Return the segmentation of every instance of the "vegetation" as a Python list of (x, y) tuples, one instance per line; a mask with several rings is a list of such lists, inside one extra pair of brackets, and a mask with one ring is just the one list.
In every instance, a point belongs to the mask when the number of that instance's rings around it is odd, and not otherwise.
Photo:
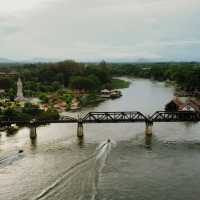
[[(146, 78), (162, 81), (174, 81), (182, 89), (187, 91), (200, 90), (200, 64), (195, 62), (187, 63), (162, 63), (140, 64), (108, 64), (104, 62), (97, 64), (89, 64), (79, 63), (72, 61), (63, 61), (65, 62), (54, 63), (22, 64), (18, 64), (10, 66), (9, 65), (1, 66), (1, 71), (5, 72), (12, 71), (19, 73), (23, 80), (24, 86), (24, 92), (26, 96), (40, 96), (41, 94), (54, 92), (64, 88), (79, 89), (87, 91), (97, 91), (103, 88), (116, 88), (127, 87), (129, 84), (116, 79), (112, 80), (112, 76), (130, 76)], [(0, 80), (1, 89), (5, 89), (6, 96), (11, 98), (16, 95), (16, 77), (1, 77)]]
[(34, 118), (34, 119), (43, 120), (47, 119), (49, 120), (54, 119), (58, 119), (59, 117), (59, 116), (58, 112), (54, 110), (50, 110), (44, 111), (38, 108), (33, 106), (32, 104), (28, 103), (27, 102), (22, 110), (18, 109), (16, 109), (9, 107), (3, 110), (0, 110), (0, 119), (3, 120), (7, 121), (8, 120), (30, 120)]
[[(39, 96), (43, 93), (52, 93), (64, 88), (79, 89), (87, 91), (96, 91), (110, 84), (112, 77), (109, 68), (105, 62), (102, 62), (98, 64), (91, 64), (87, 65), (82, 63), (78, 63), (73, 61), (63, 61), (65, 62), (53, 63), (43, 63), (33, 64), (23, 64), (13, 65), (10, 67), (7, 66), (1, 67), (1, 71), (7, 71), (11, 70), (16, 72), (19, 74), (23, 81), (24, 88), (24, 92), (25, 96)], [(16, 79), (15, 82), (11, 76), (7, 78), (0, 78), (0, 84), (2, 89), (6, 89), (6, 95), (11, 96), (16, 95)], [(14, 89), (14, 91), (9, 91), (10, 87)]]
[(113, 78), (111, 81), (112, 90), (113, 89), (117, 89), (128, 88), (130, 84), (130, 82), (124, 80)]
[[(5, 97), (9, 98), (10, 100), (14, 100), (14, 98), (16, 95), (16, 77), (1, 77), (0, 75), (0, 89), (6, 90), (5, 91)], [(2, 93), (1, 96), (2, 98)]]
[(60, 89), (65, 88), (78, 89), (82, 89), (86, 91), (98, 90), (100, 88), (105, 84), (109, 83), (111, 81), (111, 77), (108, 69), (104, 63), (99, 63), (101, 64), (85, 67), (85, 64), (78, 63), (71, 61), (66, 61), (58, 63), (50, 64), (42, 64), (26, 65), (23, 67), (17, 69), (23, 79), (25, 95), (28, 96), (36, 96), (42, 92), (54, 92)]
[(80, 103), (81, 106), (87, 106), (96, 104), (103, 101), (103, 99), (99, 97), (98, 97), (97, 93), (92, 93), (82, 96), (81, 95), (78, 99)]
[[(148, 78), (161, 81), (165, 81), (168, 83), (172, 83), (177, 85), (179, 89), (187, 91), (200, 91), (200, 64), (192, 62), (190, 63), (168, 63), (130, 64), (115, 64), (102, 62), (98, 64), (92, 63), (88, 64), (71, 61), (63, 61), (65, 62), (51, 63), (23, 64), (16, 64), (11, 66), (7, 65), (0, 66), (2, 72), (17, 72), (23, 80), (24, 90), (25, 97), (39, 97), (44, 104), (54, 105), (56, 103), (63, 101), (70, 107), (72, 101), (74, 97), (73, 92), (75, 89), (86, 94), (82, 97), (79, 97), (79, 101), (82, 105), (86, 105), (89, 102), (99, 101), (97, 95), (100, 90), (105, 88), (110, 89), (114, 89), (125, 88), (129, 86), (129, 82), (112, 77), (116, 76), (131, 76), (144, 78)], [(16, 95), (16, 83), (17, 77), (6, 77), (0, 76), (0, 89), (6, 90), (4, 95), (1, 90), (0, 96), (13, 100)]]
[(100, 81), (98, 77), (94, 75), (90, 75), (85, 77), (81, 76), (73, 76), (70, 78), (69, 85), (70, 88), (73, 89), (85, 90), (92, 91), (99, 90), (101, 86)]
[(112, 74), (120, 76), (131, 76), (145, 78), (150, 78), (155, 80), (164, 81), (168, 81), (175, 82), (181, 90), (190, 91), (200, 90), (200, 64), (198, 63), (192, 62), (190, 63), (163, 63), (141, 64), (116, 64), (112, 65)]
[[(82, 97), (79, 97), (78, 100), (82, 106), (90, 104), (95, 102), (99, 102), (100, 100), (97, 95), (100, 90), (105, 88), (110, 89), (127, 87), (128, 83), (122, 80), (112, 79), (111, 66), (103, 61), (98, 64), (89, 64), (79, 63), (72, 61), (63, 61), (65, 62), (53, 63), (22, 64), (11, 65), (10, 67), (6, 65), (1, 67), (1, 72), (14, 72), (18, 74), (21, 78), (23, 82), (23, 88), (24, 96), (29, 97), (39, 97), (43, 104), (47, 104), (51, 107), (57, 104), (63, 104), (65, 101), (67, 109), (70, 108), (72, 101), (74, 97), (74, 91), (83, 93)], [(4, 98), (6, 97), (13, 101), (16, 94), (16, 85), (17, 77), (8, 77), (10, 76), (0, 78), (0, 84), (1, 88), (5, 90)]]
[(8, 120), (30, 120), (34, 118), (39, 120), (46, 119), (50, 120), (51, 119), (58, 119), (59, 117), (59, 116), (58, 112), (54, 110), (49, 110), (45, 111), (38, 109), (40, 108), (35, 108), (29, 105), (28, 105), (24, 107), (22, 112), (19, 110), (12, 108), (7, 108), (4, 110), (0, 110), (0, 119), (3, 120), (7, 121)]

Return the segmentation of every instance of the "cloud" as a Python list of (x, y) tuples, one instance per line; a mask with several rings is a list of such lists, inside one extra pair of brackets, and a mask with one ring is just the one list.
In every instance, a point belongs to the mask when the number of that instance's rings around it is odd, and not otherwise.
[[(199, 18), (200, 4), (199, 0), (133, 0), (54, 0), (32, 0), (28, 1), (22, 0), (18, 3), (18, 7), (14, 8), (15, 4), (11, 4), (11, 0), (5, 3), (4, 9), (0, 8), (0, 43), (3, 48), (0, 49), (0, 56), (19, 58), (39, 57), (74, 58), (80, 60), (98, 60), (107, 58), (112, 59), (138, 59), (142, 58), (153, 59), (200, 59), (199, 55), (195, 52), (200, 49), (199, 40), (200, 22)], [(15, 9), (12, 13), (8, 11), (10, 7)], [(5, 14), (1, 13), (7, 13), (5, 19), (1, 20)], [(3, 0), (0, 0), (0, 4), (4, 5)]]
[(0, 0), (0, 13), (7, 14), (9, 14), (15, 12), (19, 12), (29, 10), (40, 5), (44, 3), (47, 3), (51, 0), (20, 0), (16, 1), (10, 0)]

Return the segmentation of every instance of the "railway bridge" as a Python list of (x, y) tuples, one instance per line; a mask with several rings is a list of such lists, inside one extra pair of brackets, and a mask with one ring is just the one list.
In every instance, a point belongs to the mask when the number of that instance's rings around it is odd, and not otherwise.
[(19, 126), (29, 127), (30, 129), (30, 138), (33, 139), (37, 137), (36, 129), (40, 126), (49, 124), (54, 123), (76, 123), (77, 125), (77, 136), (79, 137), (83, 137), (84, 133), (83, 132), (83, 125), (87, 123), (144, 123), (146, 124), (145, 133), (147, 135), (152, 135), (152, 128), (154, 123), (169, 122), (199, 122), (200, 120), (200, 112), (181, 111), (177, 112), (157, 111), (151, 115), (147, 115), (147, 116), (138, 111), (125, 111), (121, 112), (90, 112), (81, 118), (80, 116), (76, 118), (68, 116), (63, 116), (56, 120), (41, 120), (33, 119), (29, 121), (23, 120), (24, 121), (18, 120), (12, 120), (0, 121), (0, 127), (8, 127), (12, 125), (13, 124), (15, 124)]

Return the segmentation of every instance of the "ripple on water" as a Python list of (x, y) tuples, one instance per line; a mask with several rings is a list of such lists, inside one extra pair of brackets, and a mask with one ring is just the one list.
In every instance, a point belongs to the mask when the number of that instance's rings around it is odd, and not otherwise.
[(62, 199), (66, 198), (66, 196), (70, 199), (95, 199), (96, 193), (99, 174), (101, 173), (101, 171), (105, 165), (106, 161), (111, 149), (111, 142), (105, 142), (101, 144), (100, 144), (96, 151), (88, 157), (86, 159), (82, 160), (66, 170), (60, 178), (59, 178), (53, 183), (48, 187), (41, 192), (37, 197), (33, 198), (34, 200), (47, 199)]

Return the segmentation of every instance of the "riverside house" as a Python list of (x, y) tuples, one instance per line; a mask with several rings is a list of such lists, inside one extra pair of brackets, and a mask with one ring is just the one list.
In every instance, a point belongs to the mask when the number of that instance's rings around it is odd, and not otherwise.
[(200, 101), (198, 100), (189, 98), (185, 100), (181, 100), (181, 99), (176, 97), (167, 104), (166, 103), (165, 110), (168, 111), (188, 111), (199, 112), (200, 110)]

